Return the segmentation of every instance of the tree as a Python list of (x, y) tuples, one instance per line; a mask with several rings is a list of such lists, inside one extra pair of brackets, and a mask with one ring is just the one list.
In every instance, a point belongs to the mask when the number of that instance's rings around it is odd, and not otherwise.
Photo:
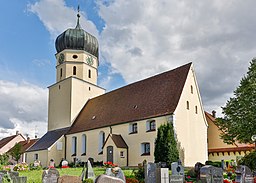
[(256, 130), (255, 132), (256, 126), (256, 59), (253, 59), (250, 63), (248, 70), (247, 75), (242, 78), (238, 87), (234, 92), (234, 97), (228, 100), (225, 107), (222, 107), (223, 112), (224, 116), (223, 118), (219, 118), (215, 121), (222, 132), (221, 137), (225, 143), (231, 144), (237, 141), (241, 143), (252, 143), (251, 136), (256, 134)]
[(167, 124), (162, 125), (158, 128), (157, 137), (155, 144), (155, 150), (154, 152), (155, 162), (166, 162), (169, 168), (170, 166), (171, 168), (171, 163), (178, 160), (179, 159), (179, 155), (177, 147), (177, 143), (175, 138), (174, 135), (173, 125), (171, 123), (167, 123)]
[(17, 143), (16, 143), (12, 149), (11, 148), (10, 154), (14, 160), (18, 162), (21, 156), (22, 152), (21, 151), (21, 146), (22, 148), (21, 144)]

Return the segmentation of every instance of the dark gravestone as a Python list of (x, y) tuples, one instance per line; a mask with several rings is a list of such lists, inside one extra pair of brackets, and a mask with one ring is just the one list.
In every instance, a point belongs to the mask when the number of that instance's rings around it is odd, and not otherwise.
[(57, 183), (58, 177), (59, 179), (59, 174), (58, 170), (54, 168), (50, 168), (49, 170), (44, 170), (43, 174), (42, 175), (42, 182), (45, 183)]
[(202, 183), (223, 183), (223, 172), (222, 168), (218, 168), (210, 165), (207, 165), (203, 167), (200, 170), (200, 179)]
[(183, 183), (184, 182), (183, 177), (184, 176), (178, 175), (171, 175), (169, 179), (169, 182), (172, 183)]
[(252, 183), (254, 182), (254, 178), (252, 173), (250, 169), (246, 166), (238, 166), (236, 169), (235, 174), (236, 172), (236, 177), (235, 182), (240, 183)]
[(157, 164), (155, 163), (147, 163), (144, 168), (145, 170), (145, 183), (154, 183), (156, 182), (156, 178)]
[(194, 171), (196, 175), (196, 176), (198, 182), (200, 178), (200, 169), (205, 165), (199, 162), (197, 162), (194, 167)]
[(125, 183), (123, 180), (118, 178), (106, 175), (101, 175), (98, 177), (97, 178), (95, 182), (96, 183)]

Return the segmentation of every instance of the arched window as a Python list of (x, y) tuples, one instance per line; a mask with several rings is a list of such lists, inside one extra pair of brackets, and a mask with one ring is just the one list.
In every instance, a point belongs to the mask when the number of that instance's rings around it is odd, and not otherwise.
[(74, 66), (73, 69), (73, 75), (76, 75), (76, 66)]
[(73, 136), (75, 137), (72, 137), (72, 153), (71, 151), (72, 156), (76, 156), (77, 152), (77, 137)]
[(62, 67), (60, 70), (60, 77), (62, 77)]
[(91, 70), (89, 68), (88, 73), (88, 78), (91, 78)]
[(146, 142), (142, 143), (141, 144), (141, 154), (142, 156), (149, 155), (150, 155), (150, 143)]
[(98, 147), (98, 151), (99, 153), (103, 153), (103, 145), (105, 141), (105, 134), (102, 130), (99, 134), (99, 140)]
[(83, 134), (82, 137), (82, 148), (81, 146), (82, 153), (81, 151), (82, 155), (86, 155), (86, 151), (87, 139), (85, 134)]
[(191, 84), (191, 94), (193, 94), (193, 86)]
[(187, 106), (188, 111), (189, 109), (189, 101), (186, 102)]

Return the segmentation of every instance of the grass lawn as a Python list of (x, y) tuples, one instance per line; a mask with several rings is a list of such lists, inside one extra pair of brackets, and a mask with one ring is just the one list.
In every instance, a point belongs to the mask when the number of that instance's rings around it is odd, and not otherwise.
[[(20, 171), (20, 176), (26, 176), (27, 178), (27, 183), (41, 183), (42, 181), (42, 176), (43, 170), (33, 170), (29, 171)], [(67, 168), (63, 169), (58, 169), (60, 176), (65, 175), (69, 175), (80, 176), (82, 172), (82, 168)], [(95, 175), (97, 176), (105, 173), (105, 168), (93, 168), (94, 170)], [(124, 174), (128, 177), (134, 177), (133, 170), (127, 169), (129, 170), (123, 170)]]

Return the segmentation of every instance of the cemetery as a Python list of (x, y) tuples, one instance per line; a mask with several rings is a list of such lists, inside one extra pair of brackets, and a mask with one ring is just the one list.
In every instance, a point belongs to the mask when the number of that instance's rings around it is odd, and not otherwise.
[[(256, 183), (255, 169), (254, 172), (247, 166), (243, 165), (235, 165), (231, 168), (224, 167), (218, 167), (211, 165), (207, 161), (208, 165), (197, 162), (194, 167), (183, 167), (181, 161), (172, 162), (170, 167), (164, 162), (156, 163), (143, 161), (145, 162), (138, 165), (138, 168), (131, 168), (125, 167), (121, 168), (109, 162), (103, 163), (106, 165), (101, 167), (97, 165), (92, 167), (93, 161), (92, 164), (89, 160), (80, 167), (69, 167), (65, 165), (62, 167), (56, 167), (45, 168), (37, 167), (37, 169), (31, 167), (31, 170), (24, 168), (16, 169), (13, 167), (9, 167), (15, 170), (7, 169), (8, 165), (1, 168), (6, 170), (0, 170), (0, 183), (10, 182), (15, 183), (27, 183), (31, 182), (54, 183), (106, 183), (148, 183), (190, 183), (194, 182), (209, 183), (227, 183), (231, 182), (240, 183)], [(33, 177), (38, 177), (35, 179), (31, 178)]]

